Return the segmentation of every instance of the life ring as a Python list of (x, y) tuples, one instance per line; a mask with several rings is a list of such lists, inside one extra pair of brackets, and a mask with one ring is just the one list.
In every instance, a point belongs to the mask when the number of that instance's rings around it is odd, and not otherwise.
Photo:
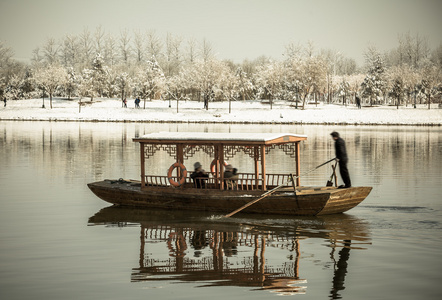
[[(187, 172), (186, 168), (182, 163), (178, 162), (177, 162), (173, 164), (172, 164), (169, 169), (168, 172), (168, 180), (170, 184), (176, 187), (178, 187), (182, 185), (185, 181), (187, 176)], [(178, 182), (175, 181), (174, 182), (172, 173), (175, 168), (180, 168), (180, 174), (181, 174)]]
[[(217, 161), (215, 158), (211, 163), (210, 168), (211, 173), (214, 175), (215, 175), (216, 171), (215, 173), (216, 169)], [(228, 164), (228, 162), (224, 161), (224, 166), (227, 166)]]

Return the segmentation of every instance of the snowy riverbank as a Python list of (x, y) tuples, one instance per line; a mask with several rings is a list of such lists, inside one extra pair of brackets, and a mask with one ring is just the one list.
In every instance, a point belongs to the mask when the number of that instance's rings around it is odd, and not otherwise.
[(202, 102), (187, 101), (180, 101), (177, 113), (177, 101), (172, 101), (169, 108), (169, 101), (155, 100), (146, 102), (146, 109), (143, 109), (144, 101), (140, 103), (141, 108), (135, 109), (134, 99), (128, 100), (127, 108), (122, 108), (122, 100), (97, 98), (91, 103), (89, 99), (82, 99), (83, 104), (79, 113), (78, 99), (70, 100), (57, 98), (52, 100), (54, 108), (50, 109), (49, 99), (45, 99), (45, 108), (42, 108), (43, 99), (36, 99), (13, 101), (7, 101), (7, 107), (0, 106), (0, 121), (9, 120), (44, 121), (92, 121), (115, 122), (174, 122), (197, 123), (222, 123), (317, 124), (366, 125), (409, 125), (442, 126), (442, 111), (435, 103), (429, 111), (427, 105), (418, 105), (417, 108), (401, 106), (398, 109), (394, 106), (365, 107), (358, 109), (353, 105), (348, 106), (323, 104), (315, 105), (307, 105), (305, 110), (296, 109), (283, 101), (275, 101), (271, 110), (269, 103), (263, 103), (257, 100), (231, 102), (231, 113), (229, 113), (229, 102), (217, 102), (209, 104), (209, 110), (204, 110)]

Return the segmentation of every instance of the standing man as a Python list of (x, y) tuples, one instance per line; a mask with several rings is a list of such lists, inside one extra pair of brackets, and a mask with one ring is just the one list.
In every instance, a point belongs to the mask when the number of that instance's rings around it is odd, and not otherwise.
[(335, 131), (331, 133), (333, 140), (335, 140), (335, 147), (336, 157), (339, 161), (340, 174), (343, 180), (345, 185), (342, 185), (338, 187), (340, 188), (347, 188), (351, 187), (351, 182), (349, 173), (347, 168), (348, 158), (346, 150), (345, 141), (340, 137), (338, 132)]

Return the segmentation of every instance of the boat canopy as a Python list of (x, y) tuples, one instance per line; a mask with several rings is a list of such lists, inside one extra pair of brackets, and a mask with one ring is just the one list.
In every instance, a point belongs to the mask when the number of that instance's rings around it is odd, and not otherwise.
[[(197, 132), (158, 132), (144, 135), (132, 140), (140, 143), (141, 181), (142, 190), (154, 186), (167, 185), (167, 181), (173, 186), (183, 188), (190, 179), (186, 177), (187, 173), (184, 163), (199, 150), (214, 158), (211, 164), (214, 187), (224, 189), (224, 168), (227, 164), (227, 160), (233, 157), (240, 150), (254, 159), (254, 172), (250, 174), (240, 174), (239, 182), (248, 182), (247, 187), (258, 189), (267, 190), (267, 185), (271, 181), (278, 185), (282, 179), (287, 179), (290, 174), (266, 175), (265, 156), (272, 149), (279, 148), (291, 157), (295, 158), (296, 163), (295, 168), (296, 184), (300, 186), (300, 142), (306, 140), (308, 136), (288, 133), (219, 133)], [(175, 163), (170, 167), (167, 176), (147, 175), (145, 161), (154, 155), (158, 150), (163, 150), (175, 159)], [(175, 167), (177, 172), (176, 176), (172, 175)]]
[(306, 135), (293, 134), (289, 133), (218, 133), (196, 132), (158, 132), (144, 135), (138, 138), (132, 139), (137, 142), (152, 144), (184, 143), (187, 144), (208, 144), (221, 143), (227, 145), (264, 145), (281, 144), (298, 142), (307, 139)]

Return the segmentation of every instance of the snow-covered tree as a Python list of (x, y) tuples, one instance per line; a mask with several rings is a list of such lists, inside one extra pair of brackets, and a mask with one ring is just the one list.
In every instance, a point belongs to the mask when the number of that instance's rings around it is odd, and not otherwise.
[(187, 100), (188, 98), (186, 94), (186, 91), (188, 88), (189, 81), (187, 79), (187, 74), (183, 71), (173, 76), (168, 77), (165, 83), (165, 84), (167, 88), (167, 96), (168, 96), (170, 100), (171, 98), (175, 100), (176, 100), (176, 104), (177, 114), (179, 111), (179, 101), (182, 100)]
[(414, 69), (419, 69), (428, 57), (430, 50), (428, 42), (428, 38), (417, 33), (413, 36), (410, 32), (406, 32), (408, 33), (398, 35), (398, 47), (392, 50), (388, 53), (387, 58), (389, 65), (394, 66), (401, 66), (406, 65)]
[(210, 59), (205, 61), (203, 60), (198, 60), (192, 67), (189, 73), (190, 78), (192, 78), (192, 84), (200, 93), (203, 98), (204, 102), (204, 108), (208, 110), (210, 100), (213, 100), (215, 95), (215, 90), (220, 87), (220, 80), (223, 75), (226, 71), (227, 67), (224, 63), (215, 59)]
[(369, 98), (370, 105), (373, 105), (373, 100), (379, 100), (383, 94), (386, 84), (384, 77), (384, 63), (382, 58), (379, 52), (374, 47), (370, 47), (366, 54), (366, 61), (368, 68), (368, 72), (362, 84), (361, 83), (363, 97)]
[(121, 61), (126, 65), (128, 65), (131, 57), (132, 49), (130, 44), (131, 38), (129, 35), (127, 30), (124, 30), (120, 32), (119, 46)]
[(344, 105), (347, 105), (347, 100), (351, 93), (350, 83), (347, 81), (346, 76), (340, 76), (340, 81), (337, 90), (339, 97), (342, 98), (342, 101)]
[(66, 71), (62, 66), (55, 64), (48, 67), (37, 70), (35, 75), (36, 81), (39, 86), (43, 91), (48, 93), (50, 98), (50, 107), (52, 110), (52, 99), (53, 95), (58, 87), (64, 84), (64, 82), (67, 76)]
[(118, 94), (117, 80), (118, 74), (117, 70), (114, 69), (116, 68), (110, 68), (106, 66), (104, 68), (106, 75), (107, 73), (105, 85), (103, 91), (104, 95), (109, 98), (114, 97)]
[(106, 84), (107, 78), (108, 73), (107, 75), (106, 69), (104, 65), (104, 60), (100, 53), (97, 53), (92, 62), (92, 77), (93, 85), (97, 94), (101, 97), (103, 95), (103, 91)]
[(273, 62), (257, 67), (256, 85), (258, 96), (262, 99), (269, 99), (270, 105), (270, 109), (272, 109), (273, 101), (275, 99), (278, 97), (278, 93), (280, 90), (280, 82), (282, 77), (283, 69), (282, 64), (276, 62)]
[(387, 69), (386, 73), (387, 85), (389, 92), (390, 96), (395, 99), (398, 108), (402, 101), (408, 104), (411, 94), (414, 92), (417, 81), (416, 74), (411, 67), (406, 64), (401, 64), (403, 65), (393, 66)]
[(7, 85), (4, 90), (4, 95), (7, 99), (16, 100), (20, 99), (22, 93), (20, 89), (22, 79), (16, 74), (15, 74), (10, 77)]
[(165, 77), (155, 58), (153, 56), (147, 63), (145, 67), (141, 67), (136, 74), (134, 80), (134, 88), (135, 92), (140, 98), (144, 100), (144, 109), (146, 106), (146, 100), (150, 100), (154, 99), (155, 95), (161, 91), (164, 87), (165, 83)]
[(143, 34), (138, 30), (136, 30), (135, 32), (134, 30), (133, 48), (135, 56), (135, 61), (137, 65), (141, 65), (145, 58), (145, 38)]
[(92, 59), (93, 53), (93, 43), (90, 31), (86, 28), (85, 28), (79, 37), (79, 43), (80, 57), (81, 67), (85, 67), (89, 65)]
[(246, 72), (240, 67), (239, 66), (236, 72), (236, 75), (238, 83), (237, 87), (237, 91), (241, 100), (250, 99), (254, 88), (252, 80)]
[(180, 69), (180, 66), (182, 62), (181, 53), (181, 48), (182, 38), (173, 35), (167, 32), (166, 38), (164, 59), (161, 62), (162, 67), (167, 77), (177, 74)]
[(113, 36), (109, 34), (106, 38), (105, 41), (104, 60), (106, 64), (111, 66), (112, 67), (116, 64), (118, 60), (117, 57), (117, 45), (116, 41)]
[(359, 94), (362, 82), (364, 81), (365, 75), (363, 74), (355, 74), (348, 76), (347, 80), (349, 84), (350, 91), (352, 95), (356, 96)]
[(16, 64), (13, 58), (14, 52), (11, 47), (10, 47), (5, 44), (0, 40), (0, 96), (2, 96), (1, 100), (3, 100), (4, 95), (6, 92), (6, 90), (12, 76), (17, 74), (15, 66)]
[(80, 102), (82, 97), (90, 97), (92, 102), (93, 100), (94, 95), (93, 76), (93, 71), (89, 69), (83, 69), (81, 74), (78, 78), (78, 83), (79, 81), (78, 88), (80, 96)]
[(116, 79), (116, 86), (118, 91), (121, 96), (121, 100), (124, 101), (124, 100), (127, 96), (127, 91), (131, 90), (130, 89), (131, 80), (128, 73), (124, 72), (123, 72), (117, 76)]
[(148, 55), (152, 57), (160, 57), (163, 45), (163, 44), (160, 38), (159, 38), (154, 30), (151, 30), (146, 33), (147, 37), (147, 40), (146, 45)]
[(398, 109), (402, 99), (403, 99), (405, 91), (404, 89), (404, 85), (403, 81), (401, 77), (396, 77), (393, 79), (392, 86), (390, 92), (391, 97), (392, 97), (396, 100), (396, 104), (397, 108)]
[(96, 29), (94, 33), (94, 49), (95, 53), (99, 53), (103, 54), (105, 50), (105, 32), (100, 24)]
[(76, 74), (73, 67), (69, 67), (67, 68), (66, 69), (66, 79), (64, 82), (64, 90), (68, 97), (70, 100), (72, 95), (76, 89), (78, 85), (78, 82)]
[(59, 51), (60, 47), (59, 46), (53, 38), (48, 38), (45, 43), (43, 47), (43, 52), (44, 58), (47, 64), (54, 64), (58, 63)]
[(427, 62), (422, 69), (422, 73), (421, 78), (422, 78), (421, 85), (421, 92), (425, 95), (428, 105), (428, 109), (430, 109), (431, 100), (442, 93), (442, 70), (429, 62)]
[(21, 98), (26, 99), (32, 98), (38, 94), (35, 92), (36, 88), (36, 83), (32, 69), (28, 68), (25, 72), (20, 86), (21, 94)]
[(309, 95), (314, 92), (318, 92), (324, 89), (326, 85), (326, 65), (322, 57), (318, 56), (307, 56), (309, 57), (292, 59), (290, 67), (292, 70), (294, 78), (293, 79), (301, 97), (302, 103), (302, 109), (304, 109), (306, 100)]
[(435, 66), (436, 66), (442, 69), (442, 43), (432, 52), (431, 56), (431, 60)]
[[(241, 96), (240, 92), (247, 89), (246, 83), (247, 85), (247, 78), (245, 73), (241, 69), (237, 69), (235, 74), (230, 70), (225, 70), (227, 71), (221, 79), (221, 87), (220, 91), (222, 92), (222, 96), (229, 102), (229, 113), (231, 113), (231, 105), (232, 101), (238, 100)], [(240, 82), (242, 78), (243, 82)], [(240, 85), (243, 84), (243, 86)]]
[(62, 42), (62, 44), (60, 50), (60, 55), (62, 64), (66, 67), (76, 67), (78, 64), (80, 57), (80, 51), (78, 37), (73, 35), (66, 35)]

